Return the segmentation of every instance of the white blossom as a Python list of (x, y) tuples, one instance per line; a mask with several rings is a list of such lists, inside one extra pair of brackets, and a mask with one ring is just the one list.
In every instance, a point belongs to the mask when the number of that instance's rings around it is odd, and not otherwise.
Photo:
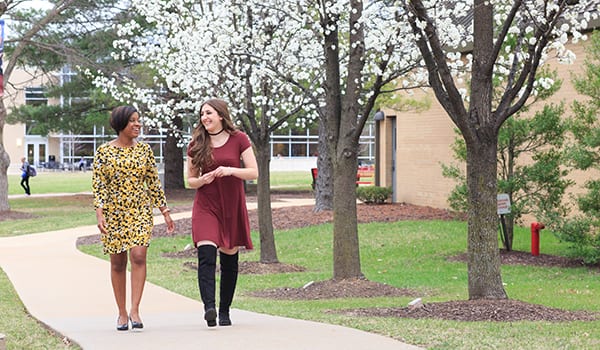
[[(413, 33), (406, 19), (413, 14), (402, 10), (401, 5), (405, 0), (397, 2), (365, 2), (362, 16), (352, 27), (349, 22), (350, 11), (349, 0), (328, 0), (321, 6), (309, 0), (250, 0), (243, 2), (228, 0), (212, 2), (210, 7), (192, 0), (131, 0), (131, 10), (153, 26), (146, 29), (134, 20), (118, 27), (119, 39), (114, 42), (114, 58), (142, 62), (156, 72), (151, 88), (140, 86), (138, 81), (119, 80), (115, 77), (97, 77), (94, 82), (121, 101), (137, 101), (148, 109), (150, 117), (159, 119), (157, 125), (169, 125), (169, 118), (182, 113), (196, 113), (201, 102), (209, 96), (226, 97), (237, 117), (247, 113), (242, 101), (246, 93), (246, 81), (250, 84), (254, 93), (249, 102), (266, 109), (265, 114), (273, 120), (300, 105), (303, 109), (300, 121), (304, 124), (316, 117), (316, 110), (323, 106), (325, 62), (322, 37), (339, 31), (340, 43), (327, 48), (339, 52), (340, 84), (346, 86), (349, 51), (361, 45), (366, 53), (361, 59), (364, 65), (360, 78), (353, 82), (362, 88), (358, 102), (363, 103), (371, 96), (367, 85), (375, 77), (398, 78), (398, 86), (404, 88), (428, 84), (428, 74), (415, 43), (424, 33), (427, 22), (416, 20), (420, 33)], [(424, 3), (446, 53), (447, 66), (459, 82), (467, 81), (474, 62), (471, 53), (464, 50), (473, 43), (473, 23), (457, 24), (456, 18), (464, 18), (473, 8), (473, 0), (452, 0), (452, 6), (440, 6), (439, 0), (426, 0)], [(524, 2), (509, 28), (507, 37), (493, 70), (498, 81), (506, 81), (514, 64), (521, 64), (527, 57), (527, 45), (539, 45), (535, 29), (548, 23), (547, 14), (557, 8), (557, 1), (528, 0)], [(598, 20), (597, 13), (582, 12), (592, 0), (580, 0), (579, 4), (567, 7), (558, 27), (553, 29), (551, 40), (543, 52), (542, 64), (552, 55), (562, 62), (572, 62), (576, 56), (565, 47), (569, 41), (576, 42), (587, 39), (584, 33), (588, 23)], [(488, 3), (494, 7), (494, 22), (498, 28), (502, 26), (513, 3), (509, 1), (493, 0)], [(349, 43), (349, 30), (364, 30), (364, 41)], [(166, 99), (158, 92), (166, 89), (184, 98), (178, 101)], [(260, 12), (249, 27), (246, 15), (248, 8)], [(325, 16), (339, 19), (323, 28), (318, 19)], [(538, 81), (536, 86), (546, 88), (550, 82)], [(305, 92), (290, 82), (302, 82)], [(263, 84), (268, 84), (268, 94), (261, 94)], [(461, 89), (461, 95), (468, 102), (468, 91)], [(393, 76), (404, 69), (410, 72), (402, 76)], [(394, 47), (390, 55), (384, 51), (388, 46)]]

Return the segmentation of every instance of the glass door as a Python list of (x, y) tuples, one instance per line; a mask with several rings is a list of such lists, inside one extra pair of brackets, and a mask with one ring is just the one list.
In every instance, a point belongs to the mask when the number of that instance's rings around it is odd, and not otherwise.
[(27, 157), (26, 155), (27, 160), (31, 165), (38, 166), (42, 163), (44, 163), (46, 159), (46, 143), (28, 143), (27, 146)]

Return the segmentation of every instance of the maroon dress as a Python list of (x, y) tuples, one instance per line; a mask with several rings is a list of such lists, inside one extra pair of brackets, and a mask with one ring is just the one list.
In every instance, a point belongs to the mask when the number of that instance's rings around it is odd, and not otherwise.
[[(220, 178), (216, 178), (212, 183), (204, 185), (197, 189), (192, 210), (192, 236), (195, 247), (199, 241), (206, 240), (214, 242), (220, 247), (229, 249), (240, 246), (249, 249), (253, 248), (250, 235), (250, 229), (245, 196), (243, 180), (233, 176), (226, 176)], [(234, 167), (241, 167), (241, 154), (252, 145), (246, 133), (239, 131), (230, 135), (225, 144), (219, 147), (213, 148), (214, 163), (202, 172), (209, 172), (221, 166)], [(187, 156), (191, 156), (189, 151), (194, 141), (188, 147)]]

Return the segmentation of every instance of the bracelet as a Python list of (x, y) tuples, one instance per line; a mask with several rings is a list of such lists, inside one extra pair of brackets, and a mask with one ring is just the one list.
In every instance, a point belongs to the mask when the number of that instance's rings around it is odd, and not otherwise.
[(164, 216), (166, 212), (167, 213), (171, 211), (168, 207), (164, 209), (161, 211), (162, 216), (163, 214)]

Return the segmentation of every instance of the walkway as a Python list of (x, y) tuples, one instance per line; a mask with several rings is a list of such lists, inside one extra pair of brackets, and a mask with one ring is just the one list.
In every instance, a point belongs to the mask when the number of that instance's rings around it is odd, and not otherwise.
[[(151, 283), (146, 284), (141, 309), (145, 328), (141, 331), (116, 332), (115, 328), (116, 322), (116, 309), (110, 283), (108, 262), (85, 254), (77, 250), (75, 242), (78, 237), (94, 234), (98, 231), (95, 225), (70, 229), (5, 238), (0, 238), (0, 267), (5, 271), (30, 314), (80, 345), (86, 350), (99, 349), (201, 349), (290, 350), (348, 349), (409, 350), (418, 348), (386, 337), (349, 328), (313, 322), (259, 314), (236, 309), (232, 310), (233, 327), (208, 328), (202, 318), (203, 310), (201, 302), (174, 293)], [(273, 202), (274, 206), (308, 204), (291, 201)], [(189, 217), (190, 213), (178, 213), (173, 215), (174, 220)], [(255, 207), (255, 203), (248, 203), (249, 208)]]

